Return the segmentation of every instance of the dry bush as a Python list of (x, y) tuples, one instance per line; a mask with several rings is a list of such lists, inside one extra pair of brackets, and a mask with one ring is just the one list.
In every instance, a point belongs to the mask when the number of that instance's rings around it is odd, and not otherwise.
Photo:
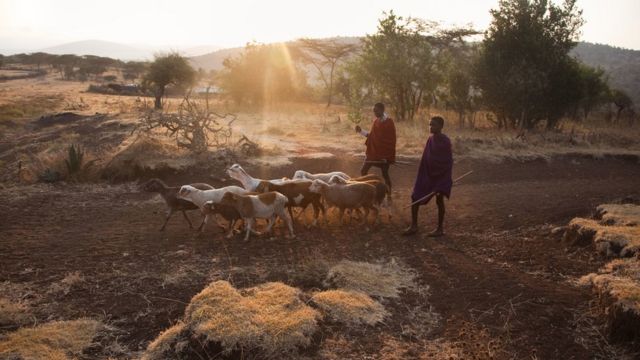
[(135, 178), (146, 172), (167, 169), (179, 171), (183, 170), (188, 167), (195, 165), (196, 160), (173, 145), (164, 142), (156, 138), (148, 136), (138, 136), (130, 142), (123, 143), (105, 166), (103, 173), (103, 177), (114, 179), (130, 179)]
[(330, 269), (325, 282), (328, 287), (332, 287), (358, 291), (373, 296), (396, 298), (399, 296), (400, 289), (409, 289), (415, 287), (414, 279), (415, 275), (411, 270), (393, 260), (387, 263), (381, 264), (376, 264), (343, 260)]
[(614, 339), (635, 340), (640, 340), (640, 262), (637, 258), (617, 259), (610, 262), (597, 272), (581, 277), (579, 284), (586, 286), (591, 286), (598, 296), (607, 316), (607, 320), (610, 333)]
[(63, 360), (77, 358), (83, 350), (91, 345), (94, 338), (106, 327), (98, 321), (87, 319), (79, 319), (68, 321), (54, 321), (32, 328), (22, 328), (7, 335), (4, 339), (0, 340), (0, 358), (18, 358), (38, 360)]
[(330, 266), (329, 262), (322, 258), (320, 254), (314, 254), (314, 256), (306, 259), (290, 271), (289, 278), (293, 284), (299, 287), (307, 289), (319, 289), (324, 288), (323, 282), (329, 272)]
[[(292, 355), (299, 349), (309, 345), (313, 334), (318, 328), (317, 321), (321, 314), (301, 301), (299, 290), (277, 282), (267, 283), (241, 291), (236, 289), (227, 281), (217, 281), (210, 284), (192, 299), (185, 312), (185, 325), (189, 332), (189, 339), (205, 339), (206, 343), (221, 347), (224, 355), (239, 350), (270, 358), (278, 358)], [(157, 353), (173, 349), (184, 350), (178, 342), (183, 340), (183, 329), (178, 327), (161, 335), (162, 339), (153, 342), (148, 350)]]
[(350, 326), (369, 325), (374, 325), (379, 322), (381, 322), (388, 313), (381, 304), (374, 300), (366, 294), (357, 291), (343, 290), (331, 290), (315, 293), (310, 300), (315, 304), (332, 319)]

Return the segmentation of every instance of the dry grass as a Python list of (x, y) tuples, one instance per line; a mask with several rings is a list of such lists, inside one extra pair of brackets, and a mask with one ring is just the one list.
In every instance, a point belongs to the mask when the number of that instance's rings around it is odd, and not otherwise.
[(30, 314), (27, 305), (21, 302), (15, 302), (3, 297), (0, 297), (0, 325), (22, 325), (28, 322), (30, 318)]
[(165, 168), (179, 171), (196, 164), (196, 159), (190, 157), (188, 153), (167, 142), (155, 137), (145, 136), (138, 136), (122, 143), (115, 153), (110, 156), (111, 160), (106, 165), (104, 171), (107, 177), (120, 178), (126, 179), (135, 178), (142, 171), (156, 170)]
[(366, 294), (359, 292), (339, 289), (320, 292), (313, 295), (311, 299), (314, 303), (332, 319), (350, 326), (373, 325), (382, 321), (388, 314), (382, 305), (370, 297)]
[(18, 358), (38, 360), (60, 360), (77, 358), (84, 349), (91, 345), (93, 340), (104, 327), (102, 323), (88, 318), (68, 321), (54, 321), (32, 328), (22, 328), (8, 335), (0, 341), (0, 358)]
[(159, 336), (150, 343), (141, 358), (143, 360), (161, 360), (173, 357), (175, 357), (183, 351), (189, 342), (185, 335), (187, 329), (184, 323), (180, 322), (162, 332)]
[(49, 286), (48, 293), (53, 294), (58, 294), (67, 295), (71, 290), (75, 286), (82, 284), (85, 280), (83, 275), (78, 271), (67, 273), (65, 277), (61, 280), (53, 283)]
[(310, 344), (310, 337), (317, 329), (318, 312), (301, 301), (299, 290), (280, 283), (267, 283), (245, 290), (243, 294), (226, 281), (217, 281), (212, 283), (200, 293), (194, 296), (186, 310), (185, 320), (196, 336), (204, 336), (208, 341), (219, 343), (227, 353), (239, 348), (249, 351), (258, 351), (267, 356), (276, 356), (280, 354), (290, 354)]
[(601, 269), (597, 275), (593, 273), (585, 276), (580, 279), (580, 285), (593, 286), (595, 291), (602, 296), (606, 296), (612, 298), (624, 310), (634, 312), (636, 316), (640, 316), (640, 262), (635, 258), (617, 259), (610, 262)]
[(414, 281), (415, 275), (411, 270), (393, 260), (387, 263), (381, 264), (376, 264), (343, 260), (331, 268), (328, 273), (325, 283), (328, 287), (340, 288), (362, 292), (371, 296), (394, 298), (399, 297), (400, 289), (407, 289), (416, 287)]
[(632, 226), (640, 226), (640, 206), (633, 204), (603, 204), (598, 206), (596, 212), (598, 217), (601, 218), (601, 223), (605, 225)]
[(593, 241), (598, 251), (607, 256), (616, 256), (627, 257), (632, 256), (640, 250), (640, 227), (636, 226), (621, 226), (615, 225), (607, 226), (596, 220), (580, 218), (575, 218), (570, 222), (565, 235), (565, 239), (574, 243), (586, 243)]

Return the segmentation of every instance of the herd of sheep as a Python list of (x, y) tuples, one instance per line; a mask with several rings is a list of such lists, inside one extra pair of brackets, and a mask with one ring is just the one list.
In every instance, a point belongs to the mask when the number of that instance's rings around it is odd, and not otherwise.
[[(287, 225), (290, 237), (295, 237), (292, 223), (294, 218), (292, 208), (301, 208), (303, 213), (308, 206), (312, 205), (314, 212), (313, 226), (317, 225), (321, 213), (326, 217), (325, 204), (340, 209), (339, 220), (342, 224), (345, 210), (358, 211), (362, 208), (364, 212), (363, 223), (366, 223), (371, 210), (374, 214), (374, 223), (378, 222), (379, 207), (389, 203), (390, 190), (378, 175), (369, 175), (353, 178), (342, 172), (337, 172), (313, 174), (302, 170), (296, 171), (292, 179), (287, 178), (268, 180), (253, 178), (237, 163), (226, 170), (230, 177), (240, 182), (242, 186), (228, 186), (217, 189), (205, 183), (196, 183), (179, 187), (170, 187), (158, 179), (152, 179), (141, 185), (144, 191), (158, 193), (163, 197), (168, 207), (168, 214), (160, 231), (165, 229), (167, 222), (174, 212), (181, 211), (191, 228), (193, 225), (184, 211), (200, 209), (204, 219), (197, 230), (202, 231), (211, 216), (218, 215), (228, 221), (228, 237), (232, 237), (238, 220), (243, 220), (246, 232), (244, 240), (248, 240), (251, 233), (255, 233), (255, 219), (260, 218), (268, 220), (266, 232), (270, 232), (277, 218), (281, 218)], [(306, 224), (306, 219), (303, 215), (302, 220)]]

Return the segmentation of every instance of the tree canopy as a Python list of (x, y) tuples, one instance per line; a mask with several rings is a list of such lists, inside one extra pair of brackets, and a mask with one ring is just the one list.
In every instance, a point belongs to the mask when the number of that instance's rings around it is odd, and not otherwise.
[(155, 99), (155, 109), (162, 109), (162, 99), (165, 93), (166, 87), (170, 85), (185, 87), (191, 86), (195, 80), (196, 76), (196, 72), (188, 62), (186, 58), (177, 53), (171, 53), (166, 55), (160, 55), (156, 56), (154, 61), (150, 64), (144, 77), (143, 82), (147, 87), (153, 88)]

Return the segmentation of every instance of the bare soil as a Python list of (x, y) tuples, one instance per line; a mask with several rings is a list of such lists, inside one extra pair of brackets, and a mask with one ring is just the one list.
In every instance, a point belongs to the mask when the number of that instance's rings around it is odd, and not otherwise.
[[(165, 232), (158, 231), (164, 217), (164, 204), (159, 198), (138, 192), (134, 183), (81, 185), (68, 184), (19, 186), (0, 189), (0, 283), (21, 284), (42, 296), (31, 300), (36, 321), (85, 317), (101, 318), (121, 331), (116, 340), (127, 351), (97, 349), (91, 357), (127, 357), (143, 348), (162, 331), (182, 317), (187, 302), (212, 280), (226, 279), (239, 288), (275, 280), (295, 284), (290, 271), (318, 257), (331, 262), (343, 259), (374, 262), (397, 258), (417, 271), (419, 283), (430, 287), (429, 303), (443, 320), (424, 339), (400, 335), (410, 315), (390, 317), (381, 325), (352, 332), (334, 324), (327, 328), (347, 332), (349, 341), (340, 343), (338, 335), (326, 331), (315, 339), (314, 347), (306, 356), (319, 359), (332, 351), (340, 358), (377, 358), (388, 353), (389, 337), (398, 348), (415, 348), (420, 341), (440, 339), (453, 342), (478, 341), (473, 333), (482, 330), (486, 340), (503, 344), (493, 358), (583, 359), (606, 356), (583, 344), (605, 344), (603, 337), (583, 338), (576, 319), (593, 306), (590, 291), (572, 285), (574, 279), (598, 269), (606, 261), (589, 248), (569, 247), (561, 241), (561, 233), (551, 234), (554, 227), (566, 225), (574, 216), (588, 216), (597, 205), (626, 196), (639, 196), (640, 166), (636, 160), (559, 157), (550, 161), (508, 162), (498, 163), (466, 159), (455, 164), (454, 176), (474, 169), (474, 174), (455, 187), (447, 207), (446, 236), (434, 239), (424, 236), (435, 225), (435, 204), (421, 210), (421, 233), (411, 237), (399, 236), (410, 215), (403, 207), (409, 200), (417, 165), (392, 167), (396, 215), (370, 230), (355, 223), (339, 226), (333, 219), (328, 226), (307, 229), (298, 224), (296, 239), (285, 239), (283, 227), (278, 228), (274, 238), (256, 237), (244, 243), (239, 236), (228, 241), (220, 230), (210, 225), (205, 234), (198, 237), (178, 214), (171, 219)], [(245, 167), (252, 176), (267, 178), (291, 176), (296, 169), (318, 172), (339, 169), (355, 175), (361, 163), (353, 157), (337, 154), (335, 159), (297, 159), (285, 167)], [(215, 186), (229, 185), (221, 173), (192, 172), (166, 175), (169, 184), (208, 182)], [(85, 279), (65, 292), (51, 292), (46, 290), (72, 272), (79, 272)], [(406, 292), (403, 304), (389, 303), (395, 314), (423, 299)], [(419, 357), (420, 350), (402, 352), (404, 358)], [(474, 355), (480, 358), (489, 357), (479, 350)], [(191, 212), (193, 221), (200, 216)]]

